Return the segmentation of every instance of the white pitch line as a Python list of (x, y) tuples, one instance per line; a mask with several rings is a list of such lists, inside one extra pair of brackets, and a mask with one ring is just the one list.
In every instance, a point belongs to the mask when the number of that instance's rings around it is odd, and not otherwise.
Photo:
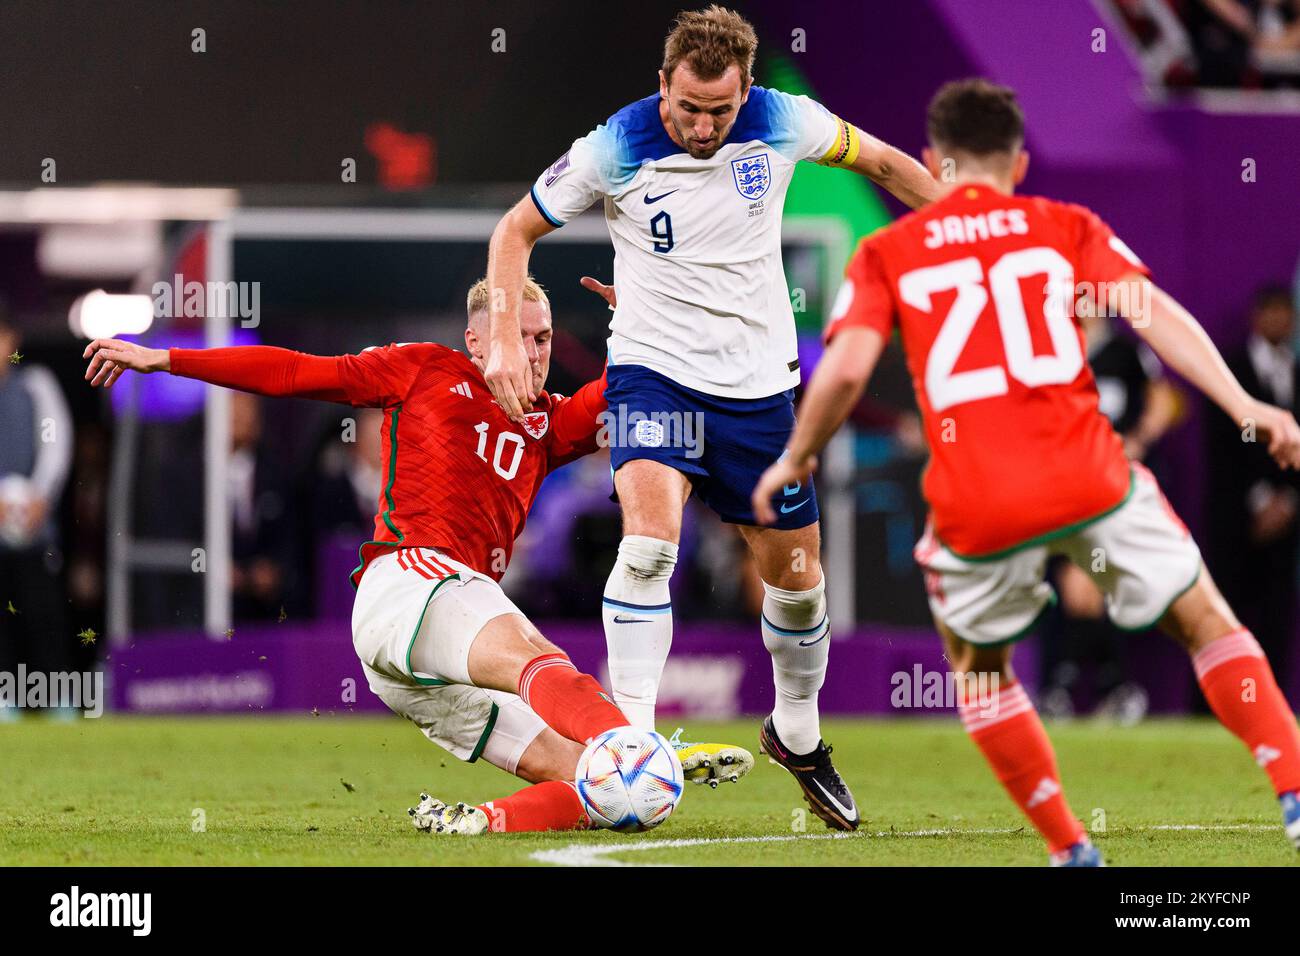
[[(578, 843), (556, 849), (535, 851), (530, 857), (540, 862), (563, 866), (647, 866), (607, 858), (612, 854), (661, 849), (672, 849), (717, 844), (746, 844), (775, 843), (805, 840), (851, 839), (859, 835), (847, 833), (832, 834), (801, 836), (793, 835), (722, 838), (701, 838), (658, 840), (648, 840), (634, 843), (593, 845)], [(673, 865), (667, 864), (647, 864), (653, 865)]]
[(1130, 828), (1136, 831), (1184, 831), (1188, 830), (1205, 831), (1264, 831), (1277, 829), (1273, 825), (1252, 824), (1213, 825), (1185, 824), (1181, 825), (1158, 825)]
[[(783, 835), (655, 840), (599, 845), (576, 843), (559, 848), (536, 851), (529, 855), (532, 860), (558, 866), (581, 867), (673, 866), (677, 864), (646, 864), (632, 863), (612, 858), (615, 854), (716, 845), (767, 844), (788, 842), (875, 838), (920, 838), (940, 836), (1001, 835), (1019, 832), (1025, 827), (1014, 828), (932, 829), (909, 831), (887, 831), (802, 835)], [(1131, 832), (1164, 831), (1261, 831), (1278, 829), (1274, 826), (1249, 824), (1215, 825), (1185, 824), (1119, 828)]]

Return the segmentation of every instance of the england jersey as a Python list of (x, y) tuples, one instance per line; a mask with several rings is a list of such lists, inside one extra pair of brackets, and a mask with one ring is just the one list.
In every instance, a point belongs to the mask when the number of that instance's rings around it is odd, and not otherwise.
[(601, 199), (615, 252), (614, 281), (619, 302), (610, 326), (609, 363), (645, 366), (699, 392), (734, 398), (762, 398), (793, 388), (799, 381), (795, 327), (780, 251), (782, 206), (797, 161), (842, 162), (856, 144), (854, 130), (811, 99), (753, 85), (723, 146), (710, 159), (695, 159), (669, 137), (660, 118), (658, 93), (627, 106), (580, 140), (538, 178), (530, 194), (540, 213), (557, 228)]

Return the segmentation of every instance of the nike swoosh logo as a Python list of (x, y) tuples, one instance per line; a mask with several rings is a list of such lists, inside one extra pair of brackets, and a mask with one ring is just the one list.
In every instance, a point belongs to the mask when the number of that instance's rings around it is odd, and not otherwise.
[(614, 617), (614, 622), (618, 624), (645, 623), (650, 623), (649, 619), (628, 618), (620, 614)]
[(802, 641), (798, 642), (799, 646), (804, 647), (811, 647), (828, 637), (830, 632), (828, 627), (823, 634), (815, 640), (811, 642), (806, 642)]
[(847, 808), (826, 790), (819, 781), (814, 778), (812, 781), (825, 797), (827, 801), (835, 807), (842, 815), (847, 820), (851, 822), (857, 820), (857, 814), (855, 809)]
[(656, 196), (652, 196), (648, 194), (642, 199), (645, 204), (652, 204), (676, 192), (679, 189), (675, 189)]
[(780, 507), (780, 513), (787, 514), (797, 510), (807, 504), (810, 499), (805, 499), (797, 505), (791, 506), (783, 503)]

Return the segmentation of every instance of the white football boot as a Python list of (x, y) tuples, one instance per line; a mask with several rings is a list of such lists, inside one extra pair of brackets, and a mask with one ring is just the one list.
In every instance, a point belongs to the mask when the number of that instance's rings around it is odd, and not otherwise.
[(407, 810), (417, 830), (438, 834), (479, 835), (490, 829), (490, 821), (486, 813), (479, 808), (462, 802), (450, 806), (422, 792), (420, 804)]

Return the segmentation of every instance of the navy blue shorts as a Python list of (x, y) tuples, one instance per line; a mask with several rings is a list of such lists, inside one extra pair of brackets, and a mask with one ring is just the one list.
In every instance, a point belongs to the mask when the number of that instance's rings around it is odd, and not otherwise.
[[(605, 397), (609, 408), (606, 423), (613, 470), (634, 459), (659, 461), (688, 476), (696, 496), (728, 523), (754, 525), (750, 496), (762, 472), (782, 455), (794, 425), (793, 390), (760, 399), (734, 399), (710, 395), (685, 387), (650, 369), (635, 365), (615, 365), (608, 367)], [(805, 527), (819, 520), (819, 511), (812, 479), (800, 485), (788, 486), (772, 500), (778, 516), (776, 527), (787, 530)]]

